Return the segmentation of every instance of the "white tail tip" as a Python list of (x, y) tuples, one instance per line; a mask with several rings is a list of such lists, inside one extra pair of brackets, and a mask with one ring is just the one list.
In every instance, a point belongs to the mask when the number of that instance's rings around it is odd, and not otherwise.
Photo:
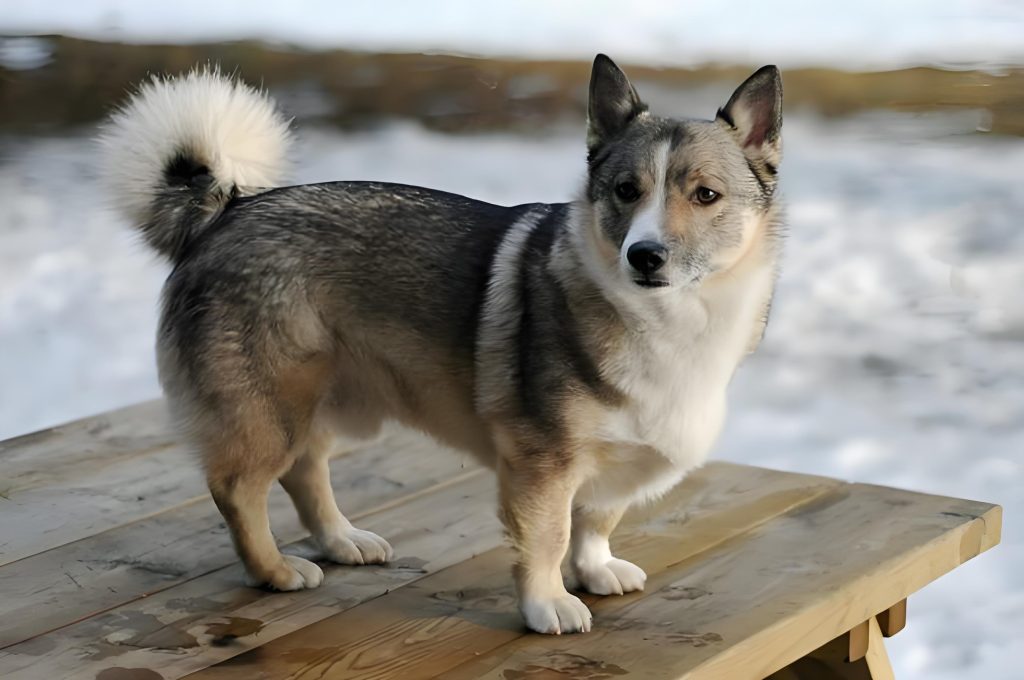
[(119, 208), (138, 226), (148, 219), (157, 194), (166, 184), (166, 168), (176, 158), (183, 156), (207, 168), (216, 189), (227, 194), (233, 187), (272, 187), (279, 183), (286, 168), (286, 154), (290, 138), (289, 123), (267, 95), (234, 78), (223, 75), (215, 68), (200, 68), (182, 76), (171, 78), (154, 77), (142, 85), (134, 96), (111, 117), (99, 139), (103, 148), (103, 173)]

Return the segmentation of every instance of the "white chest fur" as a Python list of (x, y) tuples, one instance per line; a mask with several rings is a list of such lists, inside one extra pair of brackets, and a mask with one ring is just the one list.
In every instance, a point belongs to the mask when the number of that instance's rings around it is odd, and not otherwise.
[[(669, 291), (649, 297), (637, 314), (639, 326), (633, 330), (623, 350), (606, 364), (607, 374), (627, 397), (625, 405), (606, 411), (604, 423), (595, 434), (597, 439), (619, 451), (607, 467), (617, 467), (632, 480), (622, 484), (635, 486), (631, 495), (641, 497), (662, 494), (688, 471), (704, 462), (720, 431), (726, 414), (726, 387), (759, 329), (773, 283), (773, 270), (767, 262), (691, 292)], [(602, 469), (600, 476), (616, 473)]]

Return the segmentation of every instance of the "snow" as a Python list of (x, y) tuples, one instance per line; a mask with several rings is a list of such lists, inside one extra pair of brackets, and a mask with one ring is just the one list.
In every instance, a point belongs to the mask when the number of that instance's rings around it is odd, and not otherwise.
[(190, 42), (253, 38), (317, 48), (351, 48), (368, 50), (434, 51), (530, 57), (590, 58), (601, 50), (626, 63), (691, 65), (716, 61), (747, 64), (776, 63), (786, 67), (827, 64), (848, 68), (884, 68), (925, 63), (961, 66), (972, 64), (995, 66), (1023, 62), (1024, 5), (1006, 0), (861, 0), (855, 3), (824, 3), (813, 0), (776, 0), (770, 3), (739, 0), (723, 3), (648, 0), (626, 3), (610, 0), (483, 2), (476, 0), (447, 0), (444, 4), (401, 0), (354, 3), (325, 0), (293, 0), (287, 3), (257, 3), (246, 0), (179, 0), (173, 3), (152, 3), (133, 0), (52, 0), (19, 4), (0, 19), (0, 34), (57, 33), (131, 42)]
[[(782, 174), (790, 227), (785, 264), (765, 344), (739, 371), (731, 391), (731, 415), (715, 456), (742, 462), (1002, 503), (1008, 519), (1002, 545), (911, 598), (909, 627), (889, 644), (899, 678), (1019, 678), (1016, 644), (1024, 627), (1024, 531), (1014, 519), (1024, 514), (1021, 486), (1024, 440), (1024, 304), (1024, 233), (1019, 224), (1024, 205), (1018, 174), (1024, 163), (1024, 140), (969, 132), (973, 124), (962, 117), (877, 113), (832, 123), (801, 115), (787, 117)], [(167, 271), (105, 206), (96, 186), (89, 129), (76, 135), (0, 141), (0, 439), (158, 395), (152, 345), (159, 290)], [(371, 132), (347, 134), (325, 129), (301, 129), (296, 180), (373, 179), (423, 184), (501, 203), (568, 200), (583, 176), (583, 129), (559, 127), (534, 136), (505, 135), (447, 136), (397, 122)], [(681, 114), (711, 114), (710, 110), (680, 107)]]
[[(983, 113), (951, 115), (868, 114), (836, 123), (792, 114), (787, 119), (783, 187), (789, 206), (790, 239), (766, 342), (738, 373), (731, 391), (731, 415), (715, 455), (731, 460), (1001, 503), (1007, 516), (1002, 545), (911, 598), (909, 628), (887, 643), (899, 678), (1019, 678), (1015, 648), (1024, 629), (1024, 530), (1016, 520), (1024, 511), (1021, 487), (1024, 445), (1024, 243), (1024, 195), (1017, 177), (1024, 164), (1024, 140), (970, 133), (985, 126)], [(710, 3), (651, 0), (626, 4), (607, 0), (428, 3), (388, 0), (364, 4), (320, 0), (141, 3), (130, 0), (53, 0), (7, 7), (0, 18), (0, 35), (58, 33), (129, 42), (188, 42), (254, 38), (304, 47), (589, 59), (599, 50), (624, 63), (689, 66), (711, 62), (875, 69), (921, 64), (992, 69), (1024, 62), (1024, 4), (1001, 0), (866, 0), (844, 4), (798, 1)], [(0, 141), (0, 439), (158, 395), (152, 348), (160, 286), (167, 270), (106, 207), (95, 183), (90, 129), (65, 136)], [(582, 130), (558, 128), (533, 136), (444, 136), (402, 123), (347, 136), (332, 130), (302, 129), (296, 180), (374, 179), (423, 184), (502, 203), (567, 200), (583, 174)], [(29, 72), (52, 58), (46, 41), (0, 38), (0, 65)], [(655, 110), (689, 101), (689, 114), (710, 115), (712, 102), (701, 92), (651, 94)]]

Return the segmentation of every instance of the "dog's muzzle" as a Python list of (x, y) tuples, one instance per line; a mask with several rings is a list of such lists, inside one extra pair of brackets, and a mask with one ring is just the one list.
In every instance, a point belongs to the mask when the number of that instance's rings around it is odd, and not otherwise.
[(643, 240), (630, 245), (626, 253), (626, 259), (638, 277), (634, 277), (634, 282), (644, 287), (661, 287), (669, 285), (667, 281), (654, 275), (663, 267), (668, 257), (668, 250), (661, 244), (652, 240)]

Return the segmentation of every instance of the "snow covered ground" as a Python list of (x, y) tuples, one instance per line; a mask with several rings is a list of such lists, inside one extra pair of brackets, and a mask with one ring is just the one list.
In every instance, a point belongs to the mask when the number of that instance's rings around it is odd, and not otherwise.
[(343, 47), (368, 50), (437, 51), (509, 56), (591, 58), (596, 51), (606, 52), (622, 62), (685, 65), (721, 61), (731, 63), (776, 63), (784, 67), (832, 65), (850, 69), (926, 64), (997, 66), (1024, 62), (1024, 4), (1010, 0), (860, 0), (854, 3), (825, 3), (815, 0), (734, 0), (724, 3), (677, 0), (520, 0), (512, 1), (446, 0), (442, 3), (413, 0), (378, 0), (369, 4), (331, 0), (292, 0), (285, 2), (182, 0), (168, 4), (133, 0), (49, 0), (19, 3), (0, 16), (0, 34), (54, 33), (131, 42), (187, 42), (255, 38), (321, 48)]
[[(1024, 629), (1024, 533), (1018, 520), (1024, 513), (1021, 485), (1024, 442), (1024, 235), (1019, 172), (1024, 166), (1024, 139), (953, 133), (971, 128), (971, 119), (874, 113), (840, 123), (793, 115), (786, 122), (786, 154), (782, 173), (792, 232), (766, 343), (739, 373), (732, 388), (732, 414), (716, 455), (733, 460), (1003, 503), (1007, 516), (1003, 545), (911, 599), (910, 626), (889, 645), (900, 677), (939, 679), (1020, 677), (1015, 648)], [(146, 252), (120, 220), (103, 208), (93, 173), (88, 130), (74, 136), (0, 140), (0, 320), (0, 438), (158, 395), (152, 348), (157, 298), (166, 267)], [(350, 136), (331, 130), (301, 130), (296, 180), (375, 179), (424, 184), (502, 203), (570, 199), (584, 170), (581, 129), (561, 128), (533, 137), (501, 135), (445, 136), (402, 123)], [(704, 106), (681, 113), (710, 114)]]

